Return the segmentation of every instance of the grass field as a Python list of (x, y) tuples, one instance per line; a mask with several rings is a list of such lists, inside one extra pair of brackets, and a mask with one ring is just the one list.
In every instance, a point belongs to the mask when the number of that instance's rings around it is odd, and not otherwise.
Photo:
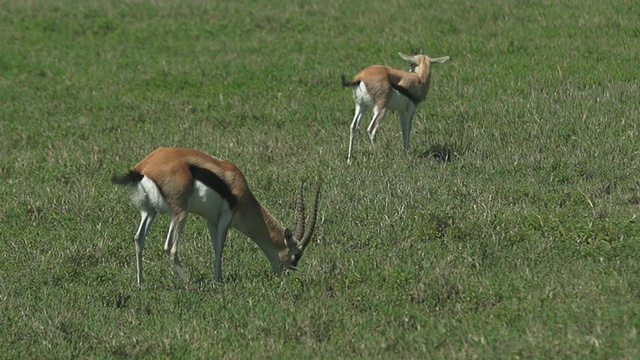
[[(14, 1), (0, 0), (0, 358), (483, 358), (640, 358), (640, 177), (640, 93), (639, 89), (640, 7), (634, 1), (387, 1), (265, 2), (245, 1)], [(316, 235), (295, 272), (275, 277), (265, 257), (251, 241), (232, 230), (224, 254), (223, 283), (213, 282), (213, 254), (203, 219), (191, 217), (181, 241), (181, 257), (191, 280), (183, 284), (162, 250), (169, 218), (157, 218), (147, 240), (144, 290), (136, 287), (133, 237), (139, 216), (124, 190), (109, 183), (111, 174), (123, 173), (158, 146), (191, 147), (235, 163), (243, 170), (256, 196), (280, 221), (293, 227), (295, 190), (302, 180), (309, 195), (317, 182), (324, 181)], [(395, 116), (385, 117), (374, 153), (361, 126), (352, 165), (346, 163), (349, 124), (354, 113), (351, 92), (340, 85), (340, 74), (351, 76), (370, 63), (408, 68), (396, 54), (418, 47), (433, 57), (451, 55), (451, 61), (434, 65), (430, 96), (415, 114), (410, 156), (404, 157), (399, 123)]]

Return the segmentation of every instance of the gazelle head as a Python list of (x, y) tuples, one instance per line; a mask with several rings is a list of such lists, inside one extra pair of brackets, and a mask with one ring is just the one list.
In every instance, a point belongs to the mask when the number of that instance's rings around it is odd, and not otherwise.
[[(421, 48), (419, 53), (417, 48), (414, 48), (412, 52), (413, 57), (414, 56), (420, 54), (424, 54), (423, 48), (422, 50)], [(417, 65), (410, 61), (409, 62), (410, 68), (410, 72), (415, 72), (415, 69)]]
[(449, 60), (449, 56), (442, 57), (438, 58), (431, 58), (423, 53), (422, 49), (419, 55), (414, 48), (413, 55), (408, 55), (398, 52), (399, 56), (410, 63), (411, 72), (418, 72), (417, 68), (422, 68), (425, 66), (429, 66), (433, 63), (443, 63)]
[(296, 226), (293, 233), (287, 228), (284, 233), (284, 242), (286, 246), (286, 250), (279, 252), (280, 271), (287, 270), (296, 270), (300, 259), (313, 234), (316, 222), (318, 207), (318, 201), (320, 190), (320, 186), (318, 186), (315, 195), (311, 213), (309, 217), (309, 223), (306, 223), (302, 184), (301, 184), (298, 190), (296, 200)]

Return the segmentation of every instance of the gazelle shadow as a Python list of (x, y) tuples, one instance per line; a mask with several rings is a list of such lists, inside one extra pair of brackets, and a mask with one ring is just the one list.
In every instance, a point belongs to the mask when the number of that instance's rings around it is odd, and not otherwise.
[(441, 162), (450, 162), (460, 157), (463, 149), (455, 144), (445, 143), (434, 143), (425, 150), (419, 157), (426, 158), (432, 157)]

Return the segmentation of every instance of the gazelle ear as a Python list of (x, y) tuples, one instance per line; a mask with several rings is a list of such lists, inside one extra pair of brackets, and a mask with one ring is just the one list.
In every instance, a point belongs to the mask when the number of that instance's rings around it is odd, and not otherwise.
[(294, 238), (293, 240), (293, 235), (290, 229), (289, 228), (285, 228), (284, 233), (284, 241), (286, 246), (289, 247), (295, 244), (296, 244)]
[(443, 63), (450, 59), (449, 55), (444, 57), (436, 58), (431, 59), (432, 62), (441, 63)]
[(403, 58), (403, 59), (412, 63), (417, 64), (416, 60), (415, 60), (414, 56), (407, 55), (400, 52), (398, 52), (399, 56)]

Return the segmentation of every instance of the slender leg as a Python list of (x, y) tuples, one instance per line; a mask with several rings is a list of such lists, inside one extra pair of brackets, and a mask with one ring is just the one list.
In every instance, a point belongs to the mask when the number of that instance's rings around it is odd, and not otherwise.
[(416, 109), (415, 105), (411, 103), (407, 109), (408, 110), (404, 113), (399, 114), (401, 124), (403, 139), (403, 148), (406, 155), (408, 155), (409, 150), (410, 130), (411, 132), (412, 119)]
[(170, 257), (170, 251), (173, 246), (173, 238), (172, 233), (173, 235), (174, 221), (172, 216), (169, 229), (167, 236), (164, 247), (164, 250), (168, 257), (169, 255)]
[(144, 210), (141, 213), (141, 222), (137, 231), (134, 238), (135, 242), (136, 250), (137, 276), (138, 287), (142, 287), (143, 278), (142, 277), (143, 264), (142, 260), (143, 256), (144, 245), (146, 234), (150, 228), (156, 214), (155, 211), (148, 212)]
[(376, 106), (373, 110), (373, 117), (371, 122), (367, 130), (368, 132), (372, 147), (375, 148), (374, 143), (375, 138), (381, 119), (385, 116), (386, 112), (386, 108)]
[(355, 137), (357, 133), (357, 129), (364, 112), (366, 110), (362, 105), (356, 104), (355, 114), (351, 124), (350, 131), (350, 136), (348, 154), (348, 163), (352, 162), (351, 161), (351, 156)]
[(176, 271), (183, 281), (188, 282), (188, 277), (183, 268), (178, 255), (178, 244), (179, 238), (182, 233), (187, 220), (187, 213), (179, 213), (172, 216), (170, 227), (165, 246), (165, 251), (169, 256)]
[(218, 219), (218, 223), (216, 224), (210, 220), (207, 221), (207, 224), (215, 256), (214, 271), (214, 280), (219, 283), (222, 279), (221, 271), (222, 265), (222, 255), (228, 231), (232, 218), (231, 213), (227, 211)]

